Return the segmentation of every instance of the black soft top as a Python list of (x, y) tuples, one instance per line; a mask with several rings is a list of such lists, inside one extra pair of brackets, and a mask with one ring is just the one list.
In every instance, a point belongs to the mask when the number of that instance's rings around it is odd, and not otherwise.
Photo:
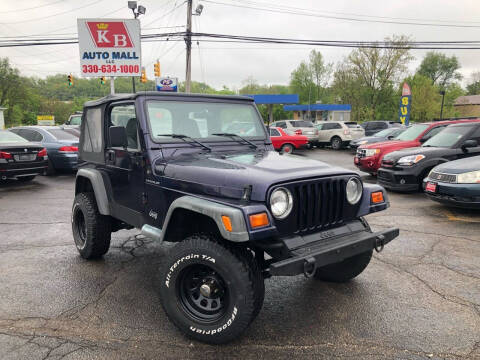
[(243, 101), (253, 102), (253, 98), (245, 96), (229, 95), (206, 94), (174, 93), (163, 92), (155, 91), (143, 91), (135, 93), (127, 93), (108, 95), (102, 98), (86, 102), (84, 105), (86, 107), (92, 107), (116, 101), (133, 100), (140, 96), (151, 97), (166, 98), (170, 97), (181, 98), (185, 98), (186, 101), (190, 98), (194, 98), (199, 99), (199, 98), (210, 99), (226, 100)]

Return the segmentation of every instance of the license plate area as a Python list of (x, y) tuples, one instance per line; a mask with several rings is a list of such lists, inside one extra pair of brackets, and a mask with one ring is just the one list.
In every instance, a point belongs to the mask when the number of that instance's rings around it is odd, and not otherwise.
[(34, 161), (36, 158), (36, 154), (21, 154), (17, 155), (14, 155), (15, 162), (16, 161), (20, 161), (18, 162), (27, 161)]
[(432, 182), (427, 182), (427, 184), (425, 190), (432, 193), (435, 193), (437, 188), (437, 184)]

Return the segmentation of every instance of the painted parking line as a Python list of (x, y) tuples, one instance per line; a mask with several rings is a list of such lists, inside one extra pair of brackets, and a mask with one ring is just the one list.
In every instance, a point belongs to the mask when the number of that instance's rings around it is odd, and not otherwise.
[(446, 209), (445, 209), (441, 212), (451, 221), (456, 221), (472, 223), (480, 223), (480, 216), (478, 215), (471, 215), (465, 214), (459, 215), (461, 214), (456, 214), (450, 210)]

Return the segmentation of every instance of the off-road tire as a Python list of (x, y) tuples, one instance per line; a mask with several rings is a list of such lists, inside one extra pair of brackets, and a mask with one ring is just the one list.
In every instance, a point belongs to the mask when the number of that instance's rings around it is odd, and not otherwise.
[[(244, 252), (226, 245), (209, 235), (194, 235), (185, 239), (170, 250), (161, 269), (161, 277), (160, 292), (162, 305), (169, 319), (182, 331), (188, 336), (199, 341), (214, 344), (226, 343), (239, 337), (253, 320), (260, 307), (258, 303), (264, 296), (257, 294), (260, 285), (254, 280), (255, 270), (251, 270), (251, 262), (246, 259)], [(215, 308), (202, 305), (202, 301), (207, 299), (199, 290), (204, 283), (205, 277), (196, 275), (197, 268), (200, 274), (204, 268), (207, 276), (214, 277), (216, 286), (211, 287), (216, 290), (220, 289), (219, 293), (224, 295), (217, 298), (208, 298), (209, 300), (216, 299), (219, 305)]]
[(336, 136), (335, 136), (330, 140), (332, 149), (336, 150), (340, 150), (342, 147), (342, 139), (340, 137)]
[(317, 269), (314, 275), (316, 279), (329, 282), (342, 283), (347, 282), (362, 273), (368, 265), (370, 261), (372, 256), (373, 250), (371, 250), (349, 258), (348, 258), (341, 262), (328, 265)]
[(37, 175), (31, 175), (29, 176), (23, 176), (17, 177), (17, 180), (23, 182), (28, 182), (33, 180), (36, 176)]
[(281, 151), (282, 153), (291, 154), (292, 154), (294, 150), (294, 146), (291, 144), (284, 144), (283, 146), (282, 144)]
[(82, 257), (86, 259), (92, 259), (101, 257), (108, 252), (111, 239), (111, 222), (110, 217), (99, 213), (95, 198), (93, 193), (78, 193), (75, 198), (72, 209), (72, 231), (76, 247)]
[(247, 262), (249, 266), (250, 272), (250, 276), (254, 284), (255, 291), (254, 292), (255, 297), (254, 304), (254, 311), (253, 316), (251, 322), (255, 319), (259, 313), (263, 305), (265, 292), (265, 285), (262, 270), (257, 259), (253, 255), (249, 249), (239, 248), (240, 254)]

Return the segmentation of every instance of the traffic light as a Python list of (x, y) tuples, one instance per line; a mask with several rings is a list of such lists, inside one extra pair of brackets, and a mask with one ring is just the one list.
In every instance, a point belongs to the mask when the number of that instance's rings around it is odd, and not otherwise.
[(74, 80), (73, 75), (69, 74), (67, 78), (68, 80), (68, 86), (73, 86), (74, 82)]
[(155, 77), (160, 77), (160, 63), (157, 59), (157, 61), (154, 65), (154, 73)]
[(104, 76), (103, 75), (100, 79), (102, 85), (104, 85), (106, 82), (106, 77)]
[(145, 68), (142, 68), (141, 75), (141, 79), (139, 80), (143, 83), (146, 83), (147, 81), (146, 73)]

